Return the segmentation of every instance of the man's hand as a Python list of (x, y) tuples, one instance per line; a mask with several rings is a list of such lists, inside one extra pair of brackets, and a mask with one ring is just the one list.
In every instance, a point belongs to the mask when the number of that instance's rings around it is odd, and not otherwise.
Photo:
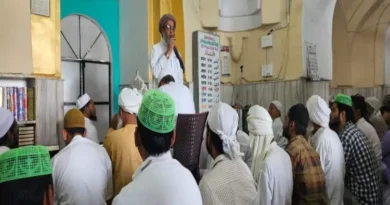
[(168, 58), (172, 52), (174, 47), (175, 47), (176, 39), (174, 38), (170, 38), (168, 42), (167, 52), (166, 50), (165, 54)]

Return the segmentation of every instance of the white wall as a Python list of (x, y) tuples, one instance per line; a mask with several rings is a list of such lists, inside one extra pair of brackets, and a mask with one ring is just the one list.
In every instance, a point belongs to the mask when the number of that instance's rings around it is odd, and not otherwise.
[(147, 0), (119, 0), (120, 40), (120, 71), (121, 75), (120, 80), (120, 84), (130, 84), (133, 80), (136, 74), (136, 70), (139, 70), (141, 76), (146, 82), (148, 78), (148, 18), (147, 14), (148, 6)]
[(315, 44), (317, 48), (317, 60), (319, 71), (319, 76), (321, 79), (332, 80), (332, 69), (333, 65), (332, 52), (332, 30), (333, 16), (336, 0), (303, 0), (302, 17), (302, 44), (303, 54), (304, 76), (307, 76), (307, 72), (306, 47), (305, 42), (309, 42)]

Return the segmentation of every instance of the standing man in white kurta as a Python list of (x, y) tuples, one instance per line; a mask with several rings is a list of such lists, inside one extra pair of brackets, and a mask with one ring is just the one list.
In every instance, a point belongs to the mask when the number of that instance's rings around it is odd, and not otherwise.
[(175, 103), (176, 109), (176, 115), (179, 114), (194, 114), (195, 112), (195, 108), (194, 103), (193, 96), (191, 92), (188, 87), (181, 83), (176, 83), (173, 77), (173, 74), (166, 71), (162, 71), (161, 70), (159, 80), (158, 78), (159, 84), (159, 89), (163, 92), (167, 94), (172, 98)]
[(157, 80), (163, 70), (168, 70), (174, 76), (175, 82), (183, 84), (183, 79), (184, 65), (182, 60), (176, 47), (175, 31), (176, 29), (176, 21), (175, 17), (171, 14), (166, 14), (161, 17), (159, 24), (159, 31), (162, 36), (162, 40), (158, 43), (153, 46), (151, 52), (150, 61), (150, 65), (152, 70), (153, 78), (153, 87), (157, 88), (158, 83)]
[(309, 139), (310, 143), (316, 150), (320, 156), (321, 165), (325, 176), (327, 195), (328, 195), (330, 204), (335, 205), (343, 205), (344, 187), (344, 178), (345, 170), (344, 151), (341, 142), (337, 134), (329, 128), (330, 115), (331, 111), (329, 108), (327, 103), (318, 95), (313, 95), (308, 100), (306, 104), (309, 114), (310, 121), (312, 122), (314, 128)]
[(113, 195), (112, 166), (111, 161), (105, 149), (99, 145), (85, 138), (85, 122), (83, 114), (77, 109), (71, 109), (66, 114), (64, 120), (64, 129), (62, 133), (67, 146), (63, 149), (52, 159), (53, 169), (52, 175), (53, 177), (54, 195), (55, 205), (104, 205), (110, 200)]
[(99, 144), (99, 140), (97, 131), (95, 125), (91, 122), (97, 120), (96, 112), (96, 108), (93, 101), (88, 94), (84, 94), (77, 100), (76, 104), (78, 109), (83, 113), (85, 120), (85, 124), (87, 135), (86, 133), (86, 138), (98, 144)]

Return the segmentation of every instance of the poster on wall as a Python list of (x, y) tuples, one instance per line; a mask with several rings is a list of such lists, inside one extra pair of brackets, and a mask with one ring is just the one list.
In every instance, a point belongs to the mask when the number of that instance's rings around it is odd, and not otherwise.
[(306, 42), (305, 41), (306, 49), (306, 61), (307, 77), (311, 80), (316, 81), (320, 80), (318, 66), (317, 58), (317, 54), (316, 45), (312, 43)]
[(199, 31), (195, 31), (192, 36), (193, 46), (193, 67), (194, 89), (194, 99), (197, 112), (206, 112), (210, 110), (214, 105), (220, 101), (220, 41), (219, 36), (210, 33)]
[(231, 70), (230, 63), (230, 47), (228, 46), (221, 46), (221, 51), (220, 55), (221, 59), (221, 71), (222, 76), (230, 76), (230, 68)]

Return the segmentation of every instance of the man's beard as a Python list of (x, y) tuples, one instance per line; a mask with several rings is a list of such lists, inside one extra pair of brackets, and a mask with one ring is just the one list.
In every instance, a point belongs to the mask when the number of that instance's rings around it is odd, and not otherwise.
[(208, 143), (207, 138), (205, 144), (205, 146), (206, 144), (206, 148), (210, 156), (212, 155), (212, 152), (211, 145), (208, 145), (212, 143)]
[(96, 115), (92, 115), (88, 118), (93, 121), (97, 121), (97, 116)]
[(290, 139), (289, 127), (283, 127), (283, 136), (287, 138), (288, 139)]
[(339, 134), (339, 129), (341, 122), (339, 117), (338, 117), (334, 119), (332, 119), (329, 121), (329, 125), (330, 129), (331, 129), (337, 133)]

